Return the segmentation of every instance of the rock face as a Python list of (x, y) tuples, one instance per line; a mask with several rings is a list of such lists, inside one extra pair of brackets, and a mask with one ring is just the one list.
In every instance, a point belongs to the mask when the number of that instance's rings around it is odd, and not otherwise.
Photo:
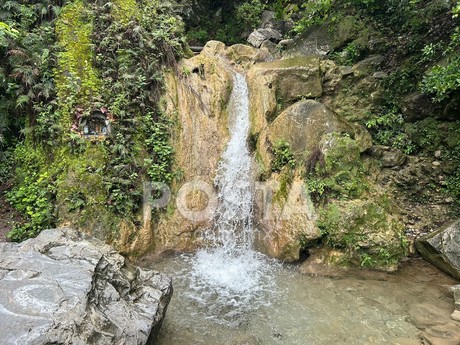
[(460, 257), (458, 254), (460, 251), (460, 220), (457, 220), (456, 222), (448, 226), (421, 238), (416, 242), (416, 246), (421, 255), (428, 261), (447, 273), (460, 280)]
[(0, 243), (0, 288), (2, 292), (0, 296), (0, 335), (2, 344), (82, 344), (152, 344), (160, 327), (172, 293), (171, 280), (158, 272), (142, 270), (128, 265), (123, 257), (118, 254), (110, 247), (92, 238), (84, 239), (72, 229), (56, 229), (43, 231), (38, 237), (19, 244), (7, 243)]
[(250, 91), (251, 133), (256, 133), (261, 131), (268, 123), (272, 122), (279, 113), (293, 103), (303, 97), (314, 98), (322, 95), (322, 78), (319, 58), (313, 57), (305, 57), (301, 58), (295, 58), (271, 62), (256, 64), (248, 71), (247, 78)]

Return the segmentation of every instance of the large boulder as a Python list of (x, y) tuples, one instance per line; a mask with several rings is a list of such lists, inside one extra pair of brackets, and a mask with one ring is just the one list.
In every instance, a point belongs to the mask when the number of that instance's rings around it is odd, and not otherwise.
[(172, 293), (171, 279), (157, 272), (145, 270), (131, 266), (109, 246), (97, 240), (83, 237), (72, 229), (57, 229), (43, 231), (38, 237), (19, 244), (7, 243), (0, 243), (0, 316), (0, 336), (2, 344), (100, 344), (131, 344), (135, 345), (152, 344), (160, 327)]
[(335, 113), (319, 102), (312, 100), (303, 100), (293, 105), (280, 114), (273, 123), (269, 126), (268, 137), (271, 143), (275, 143), (278, 141), (283, 140), (288, 142), (294, 154), (301, 154), (307, 151), (312, 151), (318, 144), (321, 138), (325, 133), (336, 132), (346, 132), (353, 133), (352, 127), (340, 119)]
[(460, 280), (460, 220), (458, 220), (450, 225), (421, 238), (416, 242), (416, 246), (421, 255), (428, 261), (447, 273)]

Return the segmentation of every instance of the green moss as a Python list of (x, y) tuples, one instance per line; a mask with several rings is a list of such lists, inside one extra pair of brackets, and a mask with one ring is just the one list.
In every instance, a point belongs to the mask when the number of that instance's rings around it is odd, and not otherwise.
[(345, 260), (354, 265), (369, 267), (388, 267), (393, 266), (405, 255), (407, 243), (405, 242), (402, 224), (391, 217), (391, 213), (377, 201), (349, 201), (345, 202), (341, 201), (330, 204), (320, 211), (320, 216), (318, 225), (321, 230), (322, 234), (326, 236), (326, 241), (329, 246), (339, 249), (346, 253)]
[(278, 203), (281, 204), (285, 201), (287, 200), (294, 175), (294, 170), (287, 167), (281, 170), (279, 179), (280, 185), (279, 189), (278, 189), (273, 198), (273, 201)]
[(139, 9), (136, 0), (112, 0), (113, 6), (112, 12), (115, 20), (123, 24), (127, 24), (130, 20), (138, 18), (140, 15)]
[(322, 156), (314, 158), (313, 153), (309, 160), (313, 160), (311, 168), (306, 177), (307, 185), (313, 199), (318, 202), (331, 197), (339, 199), (354, 199), (359, 197), (369, 189), (366, 177), (366, 170), (361, 158), (359, 144), (347, 135), (332, 133), (326, 135), (321, 142), (327, 143), (323, 153), (317, 150), (316, 157), (319, 153)]
[(73, 115), (76, 106), (87, 107), (92, 100), (99, 92), (101, 85), (101, 81), (96, 70), (93, 66), (93, 44), (92, 40), (94, 15), (85, 5), (84, 1), (78, 0), (63, 7), (56, 23), (56, 33), (59, 45), (62, 50), (58, 55), (58, 66), (55, 71), (55, 79), (60, 108), (63, 116), (62, 120), (65, 128), (70, 128)]

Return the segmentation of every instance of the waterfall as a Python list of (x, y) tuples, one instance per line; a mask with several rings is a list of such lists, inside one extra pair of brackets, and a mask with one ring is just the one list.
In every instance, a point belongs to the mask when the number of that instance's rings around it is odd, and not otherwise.
[(206, 234), (207, 240), (213, 244), (210, 248), (203, 249), (190, 259), (192, 266), (189, 297), (193, 299), (206, 310), (207, 317), (212, 318), (219, 322), (232, 324), (247, 312), (269, 302), (265, 299), (268, 293), (261, 293), (272, 290), (271, 272), (274, 266), (264, 256), (253, 249), (253, 190), (252, 159), (247, 146), (247, 140), (250, 126), (249, 113), (249, 102), (248, 87), (244, 76), (235, 72), (233, 78), (233, 88), (228, 108), (229, 128), (230, 138), (225, 151), (222, 156), (215, 180), (218, 191), (218, 206), (214, 218), (214, 228)]
[(233, 80), (234, 85), (229, 104), (229, 129), (231, 136), (226, 149), (222, 156), (215, 181), (218, 188), (218, 207), (215, 218), (216, 240), (227, 251), (236, 253), (243, 249), (252, 249), (253, 237), (252, 210), (253, 206), (252, 175), (252, 160), (247, 145), (247, 138), (250, 126), (249, 115), (249, 99), (247, 83), (243, 75), (235, 72)]

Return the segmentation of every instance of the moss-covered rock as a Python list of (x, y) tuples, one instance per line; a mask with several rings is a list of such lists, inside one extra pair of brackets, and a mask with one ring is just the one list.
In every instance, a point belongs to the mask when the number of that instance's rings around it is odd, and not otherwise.
[(320, 212), (319, 227), (326, 237), (328, 245), (341, 251), (346, 254), (341, 260), (341, 264), (348, 264), (392, 270), (396, 268), (399, 261), (406, 253), (406, 245), (404, 240), (403, 225), (399, 222), (398, 218), (393, 216), (387, 201), (383, 197), (379, 200), (364, 200), (338, 201), (330, 204)]

